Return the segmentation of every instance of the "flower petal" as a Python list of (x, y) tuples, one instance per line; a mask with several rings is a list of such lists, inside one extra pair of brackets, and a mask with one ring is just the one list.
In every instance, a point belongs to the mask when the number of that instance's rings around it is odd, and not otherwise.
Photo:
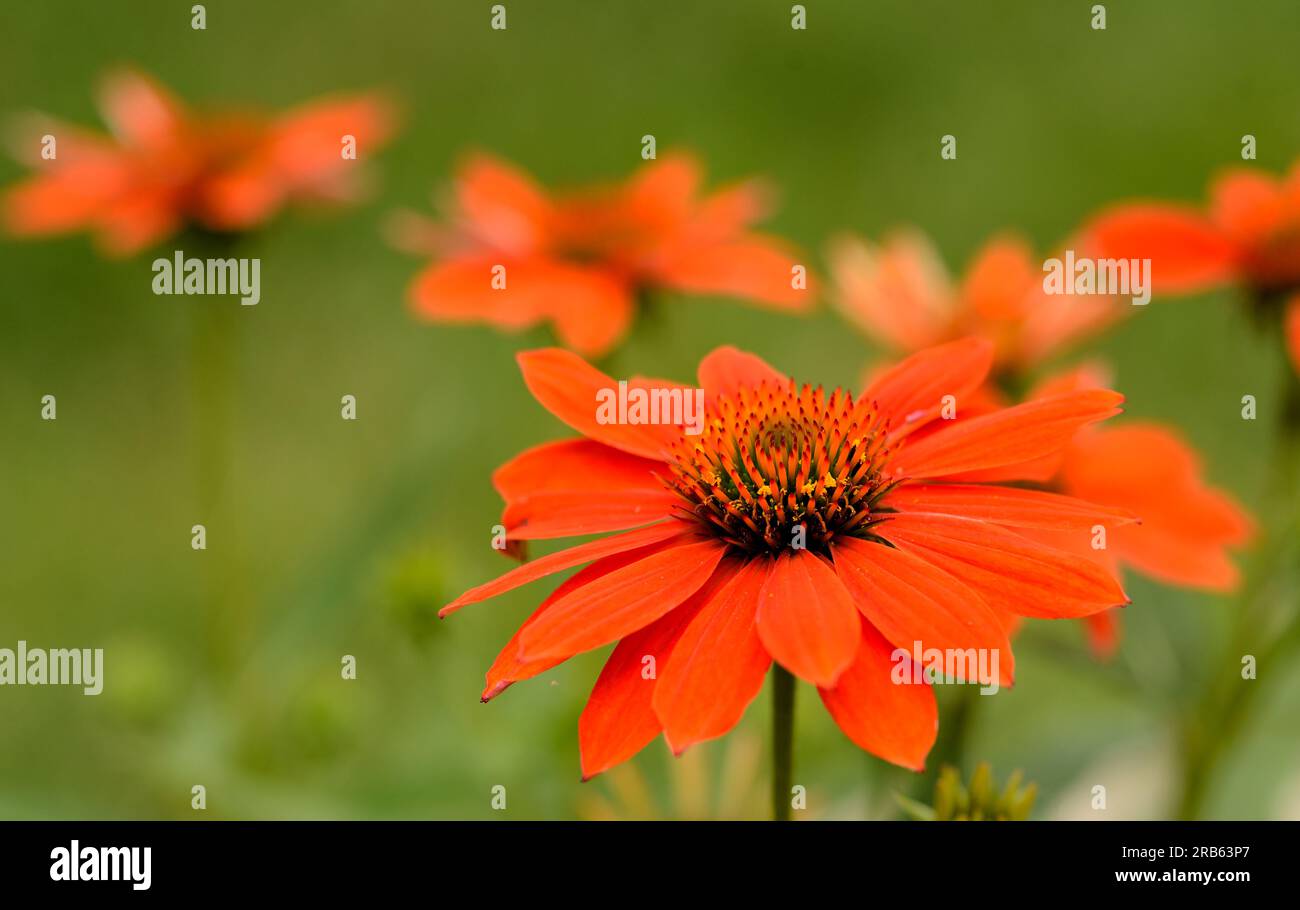
[[(975, 592), (940, 569), (907, 551), (871, 542), (849, 538), (837, 544), (834, 551), (835, 570), (861, 612), (880, 633), (895, 646), (911, 652), (914, 648), (964, 651), (974, 649), (997, 655), (1000, 685), (1012, 685), (1015, 661), (1001, 619)], [(966, 681), (987, 683), (988, 679)]]
[(1281, 226), (1286, 216), (1286, 200), (1282, 181), (1270, 174), (1248, 169), (1231, 169), (1219, 175), (1213, 182), (1210, 189), (1212, 219), (1219, 228), (1238, 243), (1247, 247), (1256, 245)]
[(630, 528), (660, 521), (671, 516), (677, 497), (665, 490), (651, 492), (633, 491), (548, 491), (521, 498), (510, 504), (504, 511), (502, 520), (510, 540), (530, 540), (582, 535)]
[(531, 678), (563, 662), (566, 658), (557, 656), (540, 660), (523, 660), (520, 656), (519, 640), (524, 630), (536, 621), (539, 616), (553, 604), (573, 591), (593, 581), (642, 558), (653, 550), (649, 546), (609, 556), (592, 563), (568, 578), (545, 599), (513, 635), (487, 672), (482, 701), (487, 702), (516, 682)]
[(654, 692), (653, 707), (672, 750), (679, 754), (692, 744), (726, 734), (740, 719), (748, 705), (761, 689), (771, 660), (758, 635), (756, 617), (759, 594), (768, 574), (766, 560), (754, 559), (732, 571), (726, 585), (704, 601), (679, 640), (668, 663), (662, 667)]
[(651, 706), (653, 691), (657, 686), (654, 673), (646, 674), (647, 667), (662, 667), (669, 660), (682, 633), (699, 608), (699, 600), (693, 599), (622, 639), (606, 662), (579, 720), (579, 740), (583, 779), (587, 780), (633, 756), (658, 735), (661, 727)]
[(853, 659), (858, 644), (857, 609), (851, 596), (828, 563), (806, 550), (797, 550), (792, 553), (782, 553), (771, 564), (769, 573), (760, 591), (756, 622), (762, 644), (776, 661), (800, 678), (817, 685), (832, 685)]
[(557, 600), (520, 638), (520, 657), (529, 660), (558, 656), (569, 656), (598, 647), (642, 628), (686, 600), (708, 581), (725, 552), (725, 546), (714, 540), (703, 540), (693, 536), (671, 543), (633, 563), (599, 578)]
[(734, 396), (740, 388), (755, 388), (766, 383), (769, 388), (785, 388), (791, 382), (790, 378), (777, 371), (758, 356), (730, 346), (723, 346), (715, 349), (703, 358), (698, 368), (698, 380), (705, 393), (706, 402), (712, 402), (721, 396)]
[(517, 357), (527, 386), (537, 400), (554, 415), (585, 436), (632, 454), (663, 461), (663, 455), (671, 441), (679, 437), (681, 430), (670, 425), (600, 423), (597, 418), (598, 393), (604, 390), (617, 389), (616, 382), (571, 352), (551, 348), (518, 353)]
[[(431, 264), (416, 275), (408, 288), (408, 300), (416, 315), (431, 320), (475, 324), (487, 324), (508, 331), (514, 331), (534, 325), (547, 314), (538, 294), (528, 292), (525, 278), (529, 268), (527, 262), (489, 253), (448, 259)], [(506, 268), (506, 288), (493, 287), (494, 270), (498, 265)]]
[(957, 421), (903, 448), (893, 461), (898, 475), (916, 478), (937, 477), (1027, 462), (1062, 451), (1081, 427), (1117, 414), (1124, 397), (1110, 390), (1095, 389), (1067, 393), (1024, 403), (993, 413)]
[(462, 165), (457, 175), (456, 192), (459, 209), (477, 240), (513, 255), (526, 256), (536, 251), (546, 238), (553, 215), (553, 207), (542, 189), (526, 174), (510, 164), (480, 153), (473, 156)]
[[(895, 648), (866, 621), (860, 619), (860, 643), (851, 665), (841, 674), (834, 688), (819, 687), (819, 694), (836, 723), (849, 739), (861, 748), (887, 761), (917, 771), (923, 770), (925, 759), (937, 737), (938, 711), (932, 688), (928, 683), (894, 682), (892, 676), (895, 664), (891, 658)], [(910, 671), (910, 661), (901, 665)]]
[(185, 126), (186, 114), (180, 102), (156, 80), (138, 70), (124, 68), (110, 72), (101, 84), (99, 98), (101, 113), (115, 136), (124, 145), (146, 149), (155, 149), (168, 146), (179, 139)]
[(357, 160), (368, 158), (389, 139), (395, 129), (396, 113), (391, 101), (377, 94), (358, 94), (317, 99), (279, 116), (273, 124), (270, 157), (278, 176), (294, 188), (310, 188), (318, 182), (355, 165), (340, 155), (340, 136), (355, 137)]
[(1095, 657), (1104, 660), (1113, 657), (1119, 646), (1120, 630), (1118, 617), (1119, 609), (1113, 609), (1090, 615), (1084, 618), (1090, 647)]
[(663, 484), (655, 475), (664, 471), (663, 462), (634, 456), (589, 439), (567, 439), (540, 444), (521, 453), (497, 469), (492, 476), (493, 485), (505, 501), (512, 502), (537, 493), (561, 491), (590, 490), (599, 494), (616, 491), (625, 492), (639, 491), (648, 493), (665, 489)]
[(1084, 529), (1099, 524), (1110, 526), (1133, 523), (1139, 519), (1128, 510), (1050, 492), (993, 485), (936, 483), (932, 484), (903, 484), (892, 491), (882, 500), (883, 505), (901, 512), (943, 514), (987, 521), (1006, 526), (1054, 529)]
[(960, 414), (963, 399), (979, 390), (992, 365), (993, 347), (988, 341), (978, 338), (968, 338), (925, 349), (908, 357), (875, 379), (863, 393), (864, 398), (874, 399), (894, 431), (908, 424), (922, 425), (940, 415), (944, 396), (954, 396)]
[(814, 299), (813, 278), (805, 276), (805, 288), (794, 287), (794, 270), (798, 263), (794, 255), (779, 241), (757, 234), (749, 234), (737, 239), (710, 244), (687, 244), (680, 247), (655, 267), (655, 277), (667, 286), (695, 294), (718, 294), (761, 303), (784, 310), (800, 311), (810, 307)]
[(955, 297), (948, 274), (933, 245), (922, 233), (911, 231), (889, 237), (879, 248), (855, 237), (841, 237), (833, 241), (828, 255), (836, 286), (835, 303), (846, 317), (870, 335), (897, 349), (918, 350), (950, 337), (955, 316)]
[(1099, 258), (1151, 259), (1151, 283), (1156, 293), (1182, 293), (1196, 291), (1230, 281), (1234, 278), (1238, 263), (1238, 247), (1207, 218), (1191, 208), (1157, 203), (1134, 203), (1115, 207), (1102, 213), (1085, 227), (1082, 241), (1090, 253)]
[(538, 292), (550, 301), (549, 314), (560, 342), (580, 354), (596, 357), (604, 355), (622, 340), (633, 320), (634, 304), (631, 291), (627, 283), (609, 272), (596, 269), (554, 264), (548, 274), (537, 276)]
[(1117, 580), (1094, 562), (1039, 543), (992, 524), (961, 518), (901, 513), (874, 527), (873, 531), (897, 546), (943, 569), (977, 592), (993, 609), (1042, 618), (1075, 618), (1129, 602)]
[(662, 543), (677, 538), (686, 538), (693, 534), (693, 528), (678, 520), (671, 519), (662, 523), (603, 538), (541, 557), (525, 564), (491, 581), (468, 591), (440, 610), (439, 617), (445, 617), (465, 606), (491, 598), (538, 579), (574, 566), (625, 551)]

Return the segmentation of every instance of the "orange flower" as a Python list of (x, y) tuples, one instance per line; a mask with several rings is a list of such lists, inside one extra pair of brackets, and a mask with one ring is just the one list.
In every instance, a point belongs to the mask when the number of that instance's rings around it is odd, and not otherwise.
[[(20, 141), (37, 173), (5, 192), (2, 204), (4, 226), (19, 236), (43, 236), (82, 230), (92, 231), (105, 253), (127, 255), (163, 240), (188, 223), (212, 231), (243, 231), (268, 219), (287, 203), (301, 199), (339, 199), (351, 192), (354, 162), (344, 158), (344, 136), (355, 137), (358, 158), (381, 144), (391, 132), (392, 116), (386, 104), (374, 96), (352, 96), (314, 102), (273, 118), (255, 115), (196, 116), (157, 82), (139, 72), (123, 70), (104, 79), (99, 105), (113, 135), (103, 135), (44, 120), (33, 121)], [(47, 160), (41, 155), (43, 134), (55, 138), (54, 155)]]
[(974, 334), (989, 338), (995, 343), (996, 369), (1024, 369), (1120, 318), (1126, 311), (1110, 295), (1050, 295), (1044, 292), (1042, 259), (1035, 259), (1026, 241), (1011, 234), (992, 239), (976, 254), (960, 284), (955, 287), (931, 242), (918, 231), (898, 232), (879, 246), (849, 236), (836, 241), (829, 252), (835, 288), (834, 298), (844, 315), (874, 338), (897, 351), (910, 352), (942, 342)]
[(624, 184), (557, 196), (548, 194), (527, 175), (502, 162), (483, 156), (472, 157), (460, 170), (456, 183), (454, 222), (445, 228), (408, 213), (394, 227), (398, 246), (437, 257), (412, 283), (410, 297), (417, 314), (430, 320), (485, 323), (511, 331), (550, 321), (563, 345), (594, 357), (609, 351), (622, 339), (632, 319), (638, 293), (659, 288), (702, 294), (729, 295), (786, 310), (803, 310), (813, 289), (805, 273), (796, 277), (798, 263), (782, 242), (748, 229), (766, 213), (763, 195), (754, 183), (739, 184), (699, 198), (700, 172), (693, 158), (678, 153), (647, 165)]
[[(706, 417), (697, 436), (682, 426), (601, 422), (595, 404), (615, 382), (573, 354), (551, 348), (519, 355), (525, 383), (546, 408), (585, 437), (540, 445), (499, 468), (493, 481), (506, 502), (503, 523), (512, 539), (543, 539), (601, 532), (620, 532), (539, 558), (460, 596), (440, 616), (567, 568), (588, 564), (545, 599), (506, 646), (487, 674), (484, 700), (579, 653), (617, 641), (578, 724), (584, 774), (587, 778), (627, 759), (662, 732), (674, 752), (729, 731), (755, 696), (772, 661), (816, 686), (833, 718), (853, 743), (889, 761), (919, 770), (936, 736), (937, 716), (933, 692), (925, 683), (894, 684), (894, 648), (979, 648), (998, 655), (999, 682), (1010, 685), (1014, 665), (1006, 632), (1015, 616), (1084, 617), (1128, 601), (1115, 577), (1093, 561), (1032, 540), (1025, 529), (1086, 529), (1099, 522), (1125, 522), (1125, 512), (1056, 494), (970, 481), (981, 473), (1017, 479), (1021, 467), (1064, 449), (1080, 427), (1117, 414), (1122, 397), (1106, 390), (1071, 391), (958, 422), (941, 419), (950, 394), (959, 400), (981, 388), (993, 360), (989, 343), (971, 338), (923, 351), (882, 375), (861, 397), (798, 385), (753, 355), (722, 347), (705, 358), (698, 371)], [(637, 379), (628, 387), (666, 394), (683, 386)]]
[(1282, 178), (1255, 169), (1235, 168), (1225, 171), (1211, 183), (1208, 212), (1182, 204), (1147, 201), (1124, 203), (1104, 211), (1085, 226), (1085, 236), (1104, 255), (1119, 258), (1149, 258), (1152, 263), (1152, 283), (1157, 293), (1179, 294), (1203, 290), (1230, 283), (1240, 284), (1262, 299), (1284, 298), (1288, 350), (1296, 368), (1300, 373), (1300, 161)]
[[(1070, 443), (1051, 485), (1060, 492), (1092, 502), (1116, 507), (1139, 517), (1137, 525), (1100, 522), (1106, 533), (1104, 550), (1093, 547), (1093, 534), (1063, 534), (1049, 530), (1036, 533), (1038, 540), (1094, 560), (1114, 574), (1123, 565), (1164, 584), (1220, 592), (1234, 590), (1240, 575), (1227, 550), (1245, 545), (1253, 534), (1253, 520), (1235, 498), (1205, 482), (1200, 459), (1192, 447), (1175, 429), (1159, 423), (1134, 421), (1115, 426), (1083, 428)], [(1105, 382), (1103, 371), (1096, 367), (1085, 367), (1046, 380), (1030, 398), (1052, 397), (1071, 391), (1101, 388)], [(1086, 617), (1090, 639), (1097, 656), (1110, 656), (1118, 644), (1117, 609)]]

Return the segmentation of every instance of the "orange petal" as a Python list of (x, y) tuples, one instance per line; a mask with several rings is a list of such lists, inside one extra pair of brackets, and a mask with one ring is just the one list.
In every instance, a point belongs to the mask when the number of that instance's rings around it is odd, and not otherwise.
[(688, 537), (671, 543), (631, 564), (593, 581), (558, 600), (523, 633), (520, 642), (520, 658), (528, 660), (577, 654), (598, 647), (644, 627), (686, 600), (707, 582), (724, 554), (726, 548), (717, 541)]
[(1084, 618), (1090, 646), (1095, 657), (1104, 660), (1113, 657), (1118, 648), (1120, 635), (1118, 617), (1119, 609), (1113, 609), (1091, 615)]
[(531, 678), (563, 662), (566, 658), (558, 656), (537, 660), (521, 659), (519, 642), (524, 630), (536, 621), (539, 616), (553, 604), (573, 591), (593, 581), (642, 558), (653, 551), (653, 547), (643, 547), (603, 558), (583, 568), (559, 585), (525, 621), (501, 651), (487, 673), (482, 701), (489, 701), (515, 682)]
[(975, 314), (982, 320), (994, 322), (1019, 321), (1026, 317), (1027, 304), (1033, 289), (1041, 286), (1041, 265), (1033, 261), (1030, 248), (1021, 237), (1005, 236), (990, 241), (976, 254), (963, 279), (960, 290), (963, 309)]
[(1154, 203), (1137, 203), (1112, 208), (1091, 221), (1084, 230), (1083, 241), (1090, 253), (1100, 258), (1124, 258), (1151, 259), (1151, 283), (1157, 293), (1179, 293), (1195, 291), (1234, 280), (1239, 258), (1239, 248), (1207, 218), (1191, 208)]
[(666, 517), (677, 499), (655, 475), (664, 471), (663, 463), (634, 456), (590, 440), (579, 439), (543, 444), (521, 454), (493, 473), (493, 484), (508, 504), (502, 521), (513, 539), (533, 539), (595, 533), (622, 529)]
[(1032, 461), (1061, 451), (1081, 427), (1117, 414), (1124, 397), (1113, 391), (1097, 389), (1074, 392), (1028, 402), (998, 412), (957, 421), (903, 448), (894, 461), (898, 474), (915, 478), (939, 477), (964, 472), (990, 469)]
[(1000, 685), (1012, 685), (1015, 661), (1001, 619), (974, 591), (926, 561), (903, 550), (871, 542), (849, 538), (835, 545), (834, 560), (837, 574), (870, 624), (895, 646), (912, 653), (914, 648), (964, 651), (971, 648), (997, 654)]
[(597, 355), (607, 352), (625, 333), (632, 316), (632, 301), (626, 284), (604, 271), (541, 258), (513, 259), (496, 253), (480, 253), (436, 262), (417, 275), (410, 288), (409, 297), (417, 315), (436, 321), (484, 323), (510, 331), (531, 326), (544, 319), (553, 320), (559, 340), (583, 354)]
[(829, 251), (830, 266), (836, 287), (833, 299), (840, 310), (864, 331), (895, 348), (911, 352), (950, 338), (954, 330), (956, 301), (948, 274), (930, 241), (918, 232), (910, 231), (897, 234), (878, 247), (854, 237), (841, 237), (834, 241)]
[(528, 274), (528, 280), (536, 283), (537, 309), (547, 309), (561, 344), (583, 355), (597, 357), (605, 354), (622, 341), (633, 319), (634, 307), (631, 291), (626, 283), (601, 270), (553, 263), (544, 274)]
[(620, 641), (603, 668), (579, 720), (579, 740), (583, 779), (587, 780), (633, 756), (658, 735), (661, 727), (652, 708), (653, 690), (657, 688), (654, 671), (668, 662), (682, 633), (699, 608), (699, 602), (693, 599)]
[(1136, 522), (1138, 518), (1128, 510), (1049, 492), (993, 485), (973, 484), (903, 484), (887, 495), (882, 504), (901, 512), (942, 514), (981, 520), (1013, 527), (1057, 529), (1085, 529), (1101, 523), (1109, 526)]
[(169, 236), (178, 229), (180, 217), (170, 197), (156, 193), (136, 193), (113, 202), (99, 218), (95, 236), (100, 247), (109, 255), (130, 255), (147, 248)]
[(680, 435), (680, 430), (668, 425), (600, 423), (597, 418), (598, 393), (617, 388), (617, 383), (577, 355), (567, 351), (551, 348), (518, 353), (517, 357), (527, 386), (537, 400), (551, 413), (586, 437), (632, 454), (662, 461), (669, 444)]
[(786, 388), (791, 380), (768, 364), (762, 358), (731, 346), (723, 346), (715, 349), (703, 358), (698, 369), (698, 379), (707, 401), (711, 402), (722, 396), (733, 396), (742, 388), (756, 388), (765, 383), (771, 388)]
[(664, 664), (654, 690), (653, 707), (670, 747), (679, 754), (694, 743), (723, 735), (735, 725), (761, 688), (771, 660), (759, 637), (756, 622), (756, 609), (768, 569), (764, 559), (754, 559), (731, 573), (728, 582), (703, 603), (677, 643), (670, 660)]
[(805, 550), (783, 553), (771, 563), (770, 571), (761, 589), (756, 621), (761, 642), (774, 659), (797, 676), (817, 685), (832, 685), (853, 659), (858, 644), (857, 609), (851, 596), (830, 566), (821, 559)]
[(1231, 546), (1245, 543), (1253, 536), (1253, 519), (1234, 499), (1204, 482), (1200, 459), (1193, 447), (1172, 428), (1149, 422), (1131, 422), (1117, 427), (1095, 428), (1077, 437), (1063, 466), (1060, 481), (1066, 491), (1083, 499), (1115, 505), (1133, 512), (1142, 519), (1143, 527), (1185, 537), (1188, 541)]
[[(350, 168), (374, 153), (387, 141), (394, 131), (396, 115), (392, 102), (378, 94), (362, 94), (319, 99), (280, 116), (272, 126), (270, 157), (279, 178), (294, 187), (305, 187)], [(356, 143), (356, 160), (344, 159), (341, 154), (343, 136), (352, 136)]]
[(901, 513), (872, 528), (879, 536), (939, 567), (976, 591), (992, 608), (1026, 616), (1046, 618), (1075, 618), (1129, 602), (1117, 580), (1094, 562), (1039, 543), (992, 524), (967, 519)]
[(445, 617), (465, 606), (491, 598), (533, 581), (568, 568), (628, 550), (661, 543), (677, 538), (685, 539), (693, 533), (693, 528), (675, 518), (659, 524), (606, 537), (544, 556), (523, 565), (490, 582), (469, 590), (440, 610), (439, 617)]
[(709, 194), (698, 206), (691, 216), (689, 224), (684, 230), (694, 241), (711, 243), (741, 234), (747, 226), (762, 219), (771, 208), (770, 190), (764, 182), (751, 179), (737, 182)]
[(655, 475), (663, 471), (663, 462), (635, 456), (588, 439), (568, 439), (545, 443), (524, 451), (497, 469), (492, 476), (493, 487), (508, 502), (539, 493), (561, 490), (626, 491), (650, 492), (665, 489)]
[(545, 241), (553, 214), (553, 206), (541, 188), (525, 173), (499, 160), (480, 154), (467, 161), (458, 172), (456, 189), (459, 209), (476, 238), (481, 242), (512, 254), (521, 256), (535, 253)]
[(615, 200), (613, 217), (635, 225), (649, 233), (670, 236), (684, 225), (690, 216), (702, 178), (700, 165), (692, 156), (682, 152), (673, 152), (643, 166), (619, 191)]
[(116, 137), (125, 145), (148, 149), (155, 149), (174, 143), (182, 134), (187, 116), (180, 102), (154, 78), (132, 69), (120, 69), (112, 72), (103, 80), (100, 90), (100, 106), (102, 115)]
[(1117, 529), (1109, 535), (1108, 546), (1115, 557), (1145, 575), (1165, 584), (1225, 593), (1235, 590), (1240, 583), (1240, 572), (1221, 543), (1202, 540), (1183, 532), (1144, 524), (1138, 527)]
[(123, 192), (124, 172), (107, 163), (103, 166), (68, 166), (27, 179), (7, 189), (3, 199), (5, 230), (17, 236), (42, 236), (67, 232), (90, 227)]
[(991, 343), (979, 338), (968, 338), (929, 348), (908, 357), (876, 378), (861, 396), (874, 400), (894, 430), (912, 424), (919, 426), (940, 415), (944, 396), (953, 395), (956, 401), (957, 414), (962, 415), (963, 400), (979, 391), (992, 365), (993, 349)]
[(662, 488), (653, 492), (630, 491), (607, 491), (599, 494), (591, 490), (565, 491), (550, 491), (519, 498), (504, 510), (502, 521), (511, 540), (533, 540), (590, 534), (636, 527), (669, 518), (679, 500), (675, 495)]
[(432, 264), (417, 274), (408, 291), (408, 297), (415, 312), (424, 318), (441, 321), (490, 324), (506, 330), (517, 330), (536, 324), (544, 315), (535, 296), (524, 292), (517, 281), (513, 288), (508, 280), (505, 288), (493, 287), (494, 267), (505, 266), (507, 276), (524, 273), (526, 267), (512, 261), (500, 261), (502, 257), (477, 255), (450, 259)]
[[(840, 676), (834, 688), (818, 688), (823, 702), (837, 724), (849, 739), (861, 748), (889, 762), (917, 771), (923, 770), (925, 759), (934, 743), (938, 727), (937, 707), (931, 686), (926, 683), (895, 683), (891, 675), (896, 665), (892, 658), (894, 647), (864, 620), (857, 620), (861, 627), (861, 641), (851, 664)], [(910, 661), (902, 663), (910, 681)]]
[(1240, 577), (1226, 550), (1246, 543), (1254, 533), (1254, 521), (1231, 496), (1205, 483), (1197, 452), (1172, 429), (1158, 424), (1136, 422), (1117, 427), (1091, 430), (1076, 437), (1058, 480), (1065, 491), (1094, 501), (1115, 504), (1141, 516), (1141, 526), (1112, 528), (1107, 544), (1111, 556), (1165, 583), (1221, 591), (1235, 587)]
[(1254, 170), (1234, 169), (1224, 172), (1215, 179), (1210, 188), (1211, 216), (1219, 228), (1243, 247), (1251, 247), (1260, 243), (1281, 225), (1286, 213), (1285, 198), (1282, 183), (1277, 177)]
[(690, 293), (723, 295), (765, 304), (781, 309), (797, 311), (810, 307), (815, 297), (813, 279), (805, 273), (805, 288), (794, 287), (794, 267), (803, 264), (778, 240), (751, 233), (738, 239), (709, 244), (690, 244), (676, 250), (654, 268), (654, 279), (666, 286)]

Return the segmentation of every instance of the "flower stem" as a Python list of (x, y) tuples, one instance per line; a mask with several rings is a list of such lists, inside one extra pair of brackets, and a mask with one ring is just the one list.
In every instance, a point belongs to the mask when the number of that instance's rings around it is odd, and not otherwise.
[(772, 793), (773, 819), (777, 821), (789, 821), (791, 814), (791, 795), (793, 768), (793, 736), (795, 701), (795, 680), (789, 671), (774, 663), (773, 668), (773, 727), (772, 734), (773, 762)]
[[(1266, 508), (1278, 513), (1266, 525), (1264, 544), (1255, 555), (1254, 564), (1233, 613), (1233, 630), (1216, 675), (1183, 720), (1179, 745), (1183, 773), (1177, 808), (1179, 817), (1188, 821), (1202, 816), (1213, 778), (1246, 728), (1268, 679), (1276, 679), (1290, 649), (1300, 644), (1300, 610), (1283, 617), (1267, 615), (1280, 603), (1287, 603), (1287, 582), (1294, 581), (1296, 518), (1293, 505), (1300, 492), (1300, 381), (1285, 358), (1277, 443), (1273, 458), (1273, 475), (1265, 493)], [(1261, 677), (1247, 680), (1241, 677), (1241, 660), (1247, 653), (1254, 654)]]
[(940, 726), (937, 740), (926, 760), (926, 770), (915, 777), (911, 790), (913, 798), (924, 802), (931, 798), (940, 773), (944, 766), (952, 766), (962, 774), (966, 773), (967, 763), (966, 756), (981, 705), (980, 686), (969, 684), (959, 686)]

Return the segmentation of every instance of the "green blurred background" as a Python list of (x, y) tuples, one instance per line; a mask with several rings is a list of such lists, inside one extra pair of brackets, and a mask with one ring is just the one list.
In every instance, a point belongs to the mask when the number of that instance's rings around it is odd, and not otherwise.
[[(1016, 227), (1042, 248), (1061, 239), (1095, 207), (1136, 193), (1199, 200), (1211, 171), (1238, 161), (1242, 134), (1257, 135), (1260, 165), (1278, 171), (1300, 153), (1300, 88), (1294, 65), (1300, 9), (1293, 1), (1115, 0), (1104, 32), (1089, 28), (1091, 2), (808, 1), (808, 30), (793, 32), (785, 0), (662, 0), (656, 3), (507, 0), (508, 30), (491, 31), (485, 2), (207, 3), (207, 31), (190, 30), (190, 2), (102, 2), (5, 3), (0, 11), (0, 113), (40, 110), (99, 127), (91, 90), (106, 66), (129, 61), (154, 74), (193, 104), (285, 107), (335, 89), (388, 88), (405, 104), (405, 129), (375, 163), (376, 191), (364, 206), (316, 217), (291, 213), (242, 243), (239, 255), (262, 257), (262, 304), (243, 309), (231, 298), (154, 297), (148, 255), (112, 263), (96, 256), (86, 238), (0, 244), (0, 647), (105, 647), (106, 689), (97, 699), (60, 687), (0, 689), (0, 817), (527, 818), (645, 814), (641, 796), (659, 815), (765, 814), (767, 692), (733, 735), (674, 763), (658, 741), (616, 777), (579, 784), (576, 721), (604, 654), (586, 654), (481, 706), (482, 672), (552, 582), (539, 583), (437, 623), (437, 606), (508, 567), (488, 543), (499, 509), (489, 472), (521, 449), (568, 433), (524, 391), (512, 355), (551, 338), (417, 323), (406, 313), (404, 287), (421, 263), (388, 248), (380, 228), (396, 207), (425, 209), (463, 151), (486, 148), (559, 185), (624, 176), (639, 164), (640, 136), (699, 152), (715, 180), (766, 174), (782, 193), (771, 228), (800, 244), (818, 265), (829, 234), (915, 224), (930, 232), (955, 268), (993, 232)], [(1174, 744), (1170, 719), (1206, 679), (1231, 601), (1131, 579), (1123, 653), (1112, 668), (1092, 663), (1077, 624), (1035, 625), (1019, 641), (1017, 687), (983, 703), (970, 754), (1039, 782), (1038, 817), (1158, 817), (1167, 813)], [(1257, 508), (1271, 426), (1239, 419), (1241, 394), (1271, 395), (1281, 365), (1224, 294), (1150, 305), (1100, 343), (1134, 414), (1170, 420), (1204, 451), (1209, 476)], [(651, 315), (607, 365), (614, 373), (690, 378), (699, 357), (718, 344), (739, 344), (804, 380), (849, 385), (880, 355), (824, 308), (805, 320), (718, 300), (671, 300)], [(1268, 667), (1270, 691), (1214, 786), (1206, 811), (1216, 817), (1300, 817), (1300, 669)], [(809, 816), (893, 816), (890, 792), (910, 782), (843, 739), (808, 688), (800, 688), (795, 780), (809, 789)], [(227, 338), (225, 379), (201, 356), (203, 332)], [(208, 551), (190, 549), (190, 525), (207, 523)], [(940, 161), (939, 136), (958, 136), (958, 160)], [(58, 396), (58, 421), (38, 419), (43, 394)], [(1108, 786), (1108, 812), (1091, 811), (1089, 789)], [(358, 421), (339, 419), (343, 394), (358, 397)], [(340, 680), (341, 655), (357, 656), (358, 679)], [(207, 787), (207, 812), (190, 810), (192, 785)], [(493, 786), (507, 787), (508, 810), (491, 810)], [(6, 159), (0, 184), (22, 174)]]

